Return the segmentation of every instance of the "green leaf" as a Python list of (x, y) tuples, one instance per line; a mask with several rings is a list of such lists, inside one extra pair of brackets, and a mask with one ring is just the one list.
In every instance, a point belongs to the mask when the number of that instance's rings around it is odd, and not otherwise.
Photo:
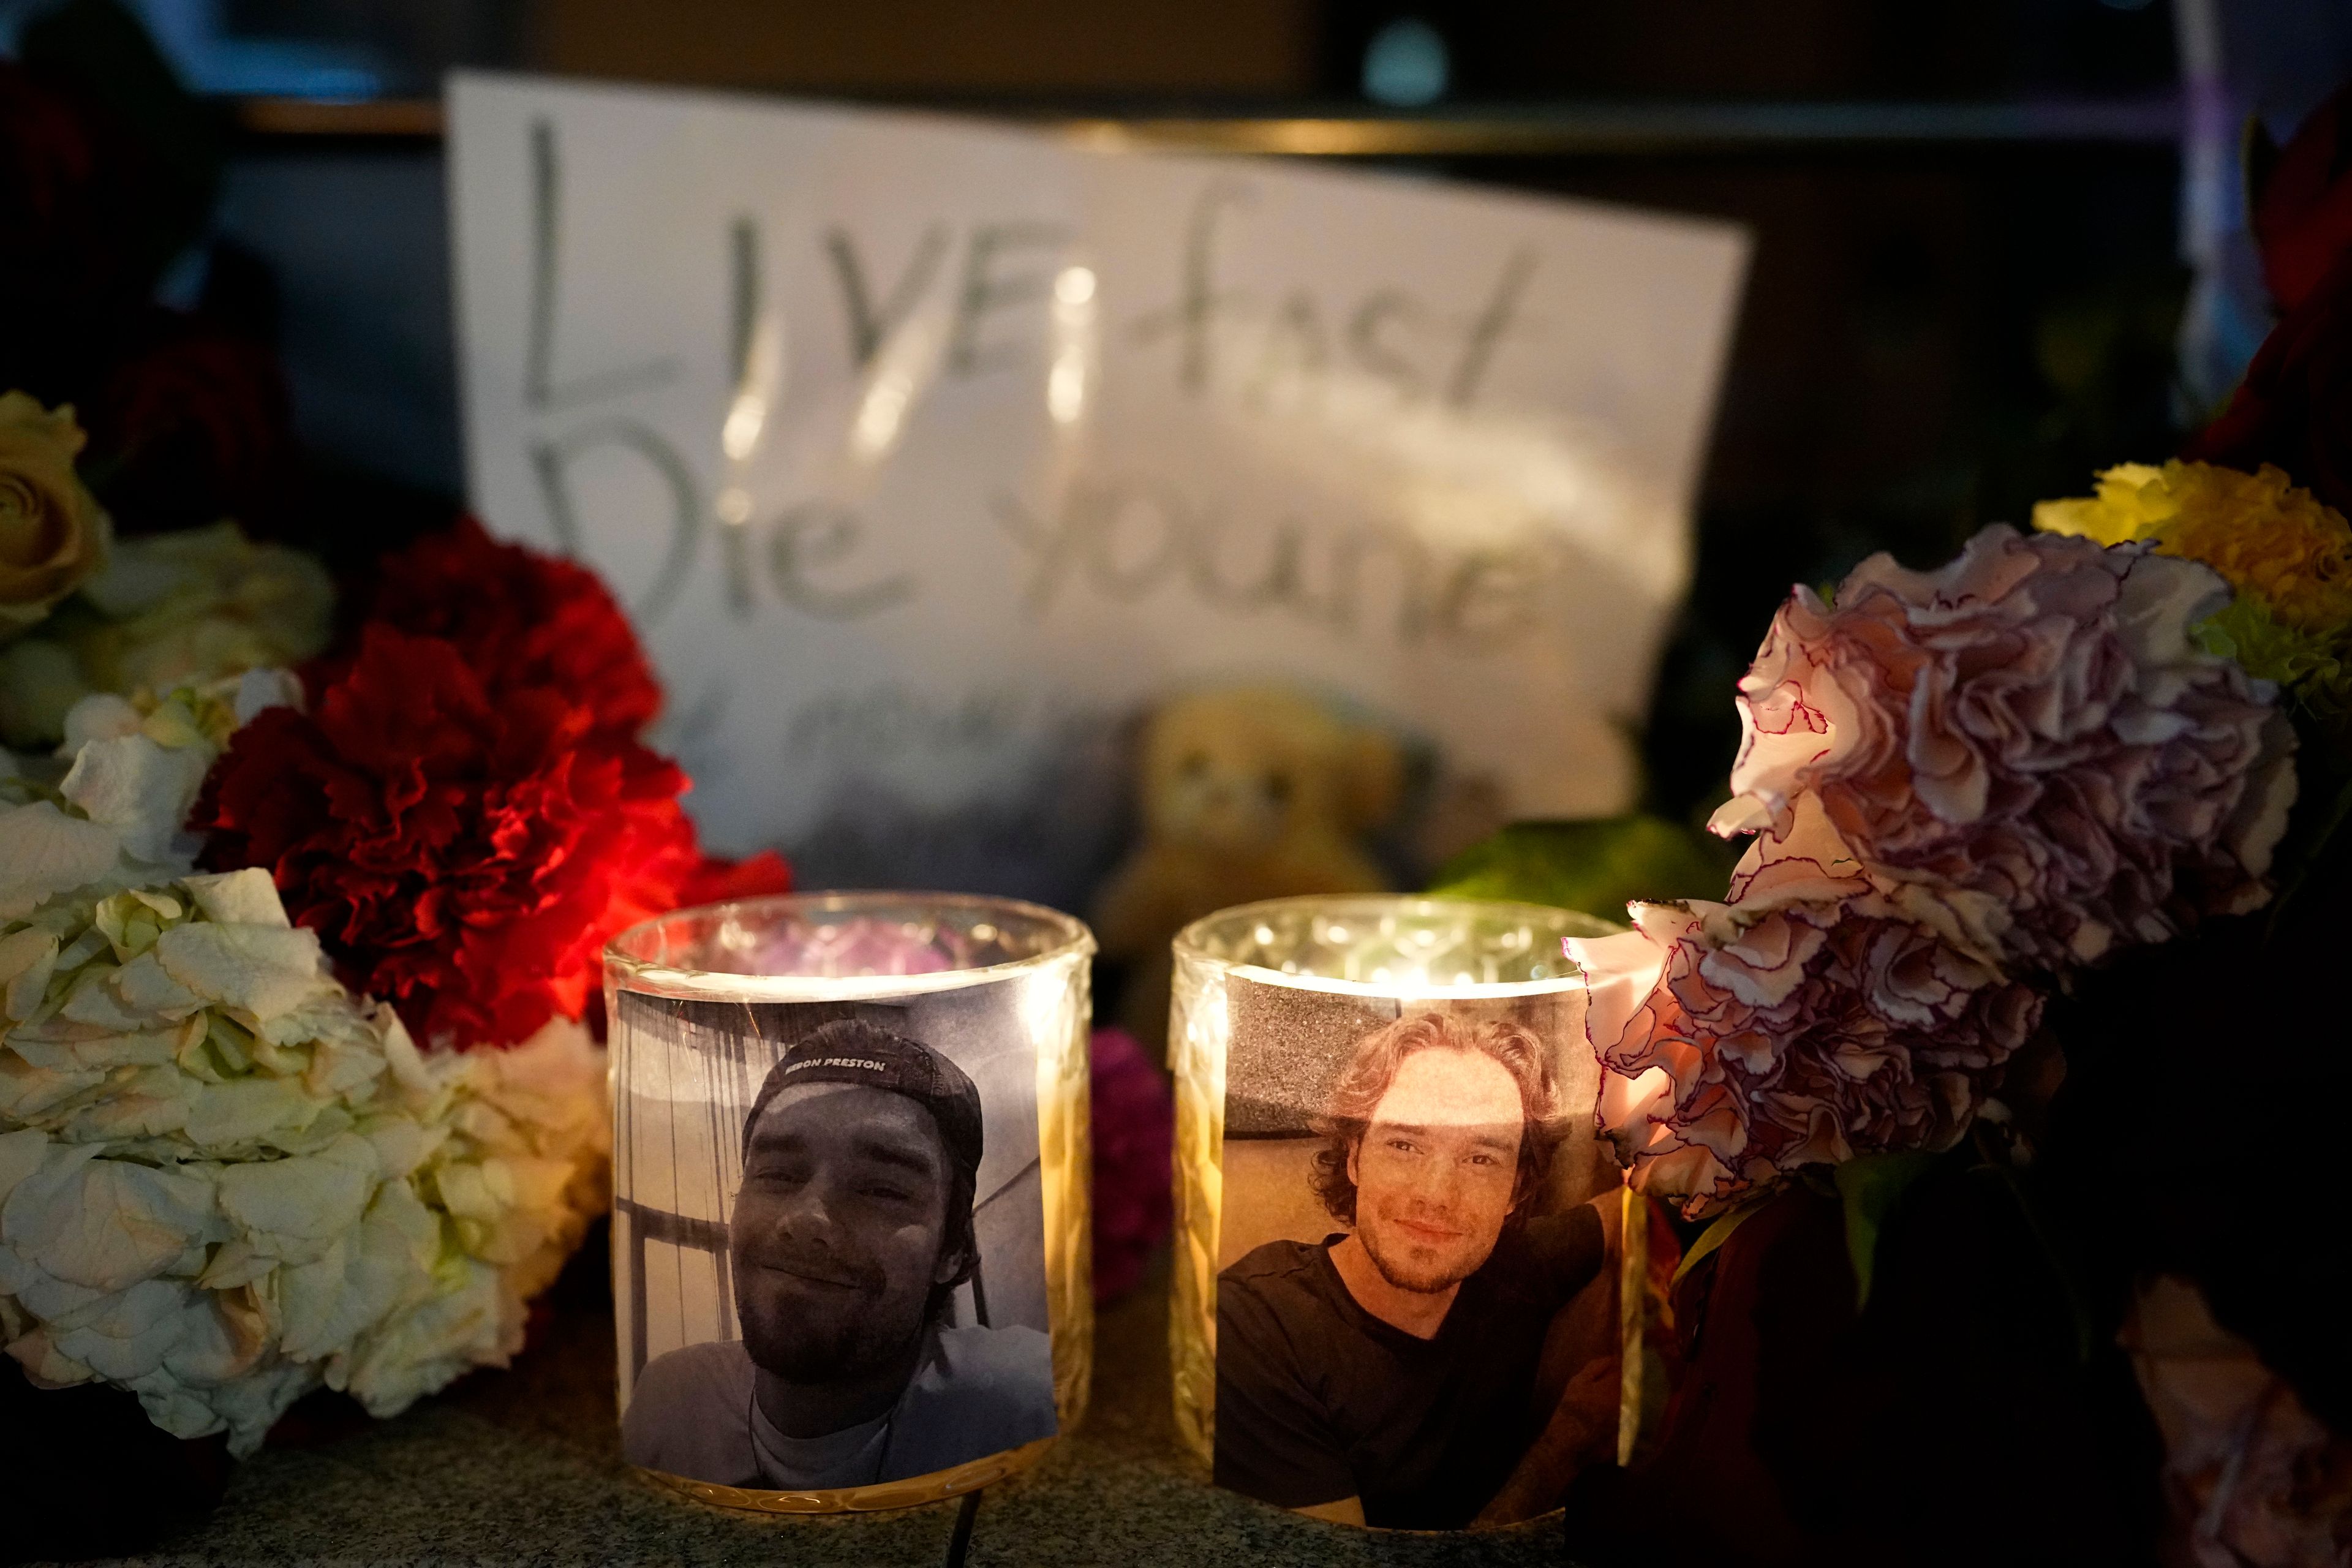
[(1698, 831), (1654, 816), (1634, 814), (1611, 818), (1515, 824), (1462, 853), (1441, 870), (1429, 889), (1434, 897), (1532, 902), (1577, 910), (1622, 926), (1629, 901), (1723, 898), (1738, 852)]
[(1856, 1313), (1866, 1309), (1874, 1281), (1875, 1251), (1886, 1222), (1910, 1187), (1937, 1162), (1937, 1154), (1916, 1153), (1863, 1154), (1836, 1167), (1833, 1180), (1843, 1200), (1846, 1245), (1856, 1284)]
[(1771, 1194), (1767, 1194), (1749, 1199), (1720, 1215), (1703, 1231), (1684, 1256), (1670, 1280), (1669, 1289), (1678, 1286), (1683, 1279), (1696, 1264), (1723, 1245), (1746, 1220), (1762, 1208)]

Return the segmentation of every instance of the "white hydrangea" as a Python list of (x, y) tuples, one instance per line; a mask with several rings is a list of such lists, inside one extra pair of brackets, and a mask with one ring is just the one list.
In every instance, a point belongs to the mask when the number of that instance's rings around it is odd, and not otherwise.
[(233, 522), (119, 541), (105, 564), (33, 633), (0, 647), (0, 741), (20, 748), (54, 743), (68, 709), (92, 692), (153, 693), (257, 668), (299, 663), (324, 649), (331, 630), (335, 597), (331, 579), (315, 557), (280, 545), (248, 541)]
[(115, 698), (86, 698), (68, 722), (72, 765), (53, 791), (19, 777), (0, 783), (0, 1344), (44, 1387), (101, 1380), (132, 1390), (157, 1425), (183, 1437), (227, 1431), (233, 1452), (251, 1452), (288, 1405), (320, 1385), (346, 1390), (378, 1415), (391, 1415), (477, 1364), (503, 1364), (521, 1344), (525, 1301), (548, 1284), (604, 1202), (608, 1139), (603, 1057), (576, 1025), (559, 1020), (514, 1051), (421, 1056), (390, 1007), (354, 996), (332, 978), (312, 932), (291, 926), (266, 869), (196, 874), (178, 829), (223, 732), (264, 692), (238, 692), (226, 721), (197, 698), (172, 698), (143, 713)]

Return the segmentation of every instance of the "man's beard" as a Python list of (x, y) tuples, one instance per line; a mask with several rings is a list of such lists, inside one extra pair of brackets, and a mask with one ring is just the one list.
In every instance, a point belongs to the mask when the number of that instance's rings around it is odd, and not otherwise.
[(1356, 1231), (1366, 1253), (1384, 1279), (1398, 1289), (1433, 1295), (1455, 1286), (1481, 1268), (1493, 1250), (1491, 1247), (1475, 1258), (1456, 1257), (1423, 1264), (1411, 1258), (1403, 1247), (1392, 1253), (1383, 1246), (1381, 1226), (1359, 1225)]
[(860, 1291), (829, 1311), (799, 1310), (785, 1303), (749, 1300), (739, 1280), (738, 1308), (746, 1352), (755, 1365), (792, 1384), (820, 1384), (852, 1381), (881, 1371), (905, 1353), (922, 1329), (925, 1314), (920, 1301), (913, 1313), (884, 1311), (877, 1291)]

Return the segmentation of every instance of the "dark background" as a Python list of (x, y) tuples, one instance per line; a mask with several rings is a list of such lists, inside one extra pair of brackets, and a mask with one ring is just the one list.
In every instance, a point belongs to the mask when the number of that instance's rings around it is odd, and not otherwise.
[[(1759, 239), (1701, 497), (1698, 580), (1663, 672), (1646, 740), (1652, 806), (1684, 818), (1716, 799), (1738, 735), (1730, 689), (1790, 582), (1832, 580), (1876, 548), (1929, 564), (1988, 521), (2024, 521), (2035, 498), (2085, 491), (2095, 467), (2165, 456), (2250, 353), (2265, 309), (2245, 267), (2221, 268), (2245, 320), (2219, 372), (2180, 382), (2173, 354), (2192, 279), (2181, 239), (2182, 29), (2213, 17), (2231, 124), (2256, 112), (2281, 136), (2352, 61), (2352, 0), (2221, 0), (2179, 16), (2172, 0), (1665, 0), (1397, 5), (1396, 0), (859, 0), (856, 5), (768, 0), (138, 0), (148, 26), (198, 91), (371, 99), (430, 98), (445, 68), (473, 64), (1024, 112), (1401, 114), (1538, 132), (1543, 151), (1392, 160), (1441, 176), (1738, 219)], [(264, 133), (247, 121), (226, 179), (215, 239), (262, 264), (299, 432), (320, 463), (424, 506), (461, 489), (438, 143), (429, 132)], [(0, 0), (0, 41), (42, 5)]]

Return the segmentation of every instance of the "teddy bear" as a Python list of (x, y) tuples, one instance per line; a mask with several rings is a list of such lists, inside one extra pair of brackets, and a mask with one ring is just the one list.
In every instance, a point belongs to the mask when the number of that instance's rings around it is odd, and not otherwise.
[(1131, 965), (1116, 1016), (1136, 1037), (1156, 1045), (1165, 1041), (1172, 937), (1190, 921), (1228, 906), (1282, 896), (1382, 890), (1391, 883), (1359, 840), (1394, 814), (1404, 786), (1404, 755), (1392, 736), (1339, 717), (1324, 705), (1292, 689), (1252, 687), (1201, 690), (1172, 699), (1150, 718), (1141, 735), (1138, 770), (1142, 841), (1103, 884), (1092, 915), (1104, 958)]

